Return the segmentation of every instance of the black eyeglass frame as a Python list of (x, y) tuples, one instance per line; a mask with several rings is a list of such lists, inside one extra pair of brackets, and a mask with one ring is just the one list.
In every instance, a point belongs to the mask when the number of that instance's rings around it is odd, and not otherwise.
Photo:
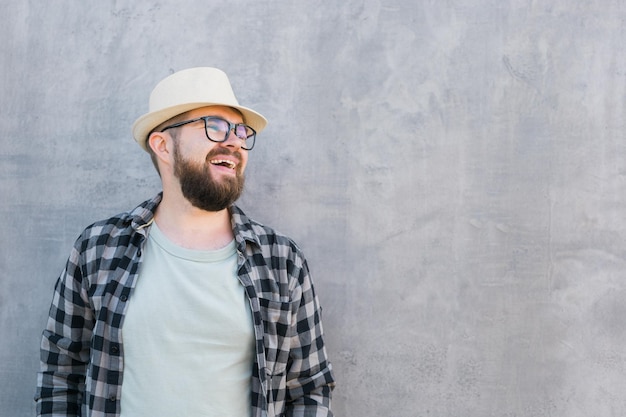
[[(244, 123), (233, 123), (220, 117), (214, 116), (204, 116), (198, 118), (175, 123), (160, 130), (161, 133), (169, 129), (180, 127), (184, 125), (197, 122), (202, 120), (204, 123), (204, 129), (207, 139), (216, 143), (221, 143), (227, 140), (231, 131), (234, 132), (237, 137), (243, 141), (241, 148), (249, 151), (254, 147), (256, 136), (256, 131), (251, 127)], [(208, 120), (218, 120), (227, 123), (229, 128), (222, 140), (217, 140), (210, 137), (208, 131)], [(235, 129), (239, 126), (244, 126), (248, 131), (248, 129), (253, 133), (243, 138), (237, 135), (237, 130)], [(252, 143), (248, 148), (247, 144), (250, 139), (252, 139)]]

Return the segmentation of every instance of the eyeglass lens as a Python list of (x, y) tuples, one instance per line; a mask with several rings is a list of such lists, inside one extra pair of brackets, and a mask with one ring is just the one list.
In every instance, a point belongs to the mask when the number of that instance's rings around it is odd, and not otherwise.
[[(219, 118), (207, 118), (205, 121), (207, 135), (211, 140), (219, 142), (226, 140), (230, 132), (232, 125), (226, 120)], [(243, 124), (234, 125), (234, 132), (236, 136), (245, 142), (244, 148), (251, 148), (254, 143), (254, 131), (250, 128)]]

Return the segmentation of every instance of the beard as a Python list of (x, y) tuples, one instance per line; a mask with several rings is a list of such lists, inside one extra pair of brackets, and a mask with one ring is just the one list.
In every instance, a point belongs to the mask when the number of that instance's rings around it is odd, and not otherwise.
[(225, 177), (218, 181), (213, 177), (210, 168), (211, 165), (210, 160), (214, 158), (218, 155), (233, 155), (242, 160), (238, 152), (232, 153), (220, 148), (216, 148), (207, 154), (204, 163), (196, 163), (187, 159), (183, 159), (180, 153), (178, 144), (176, 143), (174, 149), (174, 174), (178, 179), (180, 183), (183, 196), (195, 207), (206, 211), (215, 212), (220, 211), (231, 206), (240, 196), (244, 187), (245, 178), (240, 166), (237, 166), (235, 177)]

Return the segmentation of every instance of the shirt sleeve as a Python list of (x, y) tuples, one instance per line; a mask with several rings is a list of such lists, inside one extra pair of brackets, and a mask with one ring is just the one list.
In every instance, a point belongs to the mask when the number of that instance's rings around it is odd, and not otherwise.
[(40, 369), (38, 375), (35, 399), (38, 416), (80, 416), (85, 384), (85, 377), (90, 354), (89, 350), (93, 324), (93, 314), (89, 305), (87, 289), (84, 284), (79, 261), (80, 257), (77, 244), (72, 251), (65, 268), (56, 283), (47, 323), (42, 335), (40, 353)]
[(287, 393), (285, 415), (289, 417), (332, 417), (331, 406), (331, 393), (335, 385), (331, 364), (328, 359), (324, 342), (320, 303), (315, 293), (306, 262), (304, 260), (299, 279), (299, 287), (301, 291), (300, 303), (297, 313), (297, 333), (293, 338), (290, 353), (290, 362), (287, 375)]

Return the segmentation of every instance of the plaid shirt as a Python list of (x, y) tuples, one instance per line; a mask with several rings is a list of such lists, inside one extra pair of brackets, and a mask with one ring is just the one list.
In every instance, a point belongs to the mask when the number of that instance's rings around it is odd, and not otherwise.
[[(89, 226), (76, 241), (65, 268), (56, 284), (48, 321), (41, 343), (41, 364), (36, 392), (37, 416), (119, 416), (124, 360), (121, 330), (126, 309), (132, 299), (149, 225), (162, 198), (159, 194), (131, 211)], [(330, 402), (334, 379), (324, 346), (320, 306), (311, 281), (306, 261), (299, 249), (290, 239), (250, 219), (234, 205), (230, 210), (239, 260), (238, 276), (248, 296), (253, 316), (256, 352), (252, 374), (252, 417), (293, 416), (311, 417), (332, 416)]]

